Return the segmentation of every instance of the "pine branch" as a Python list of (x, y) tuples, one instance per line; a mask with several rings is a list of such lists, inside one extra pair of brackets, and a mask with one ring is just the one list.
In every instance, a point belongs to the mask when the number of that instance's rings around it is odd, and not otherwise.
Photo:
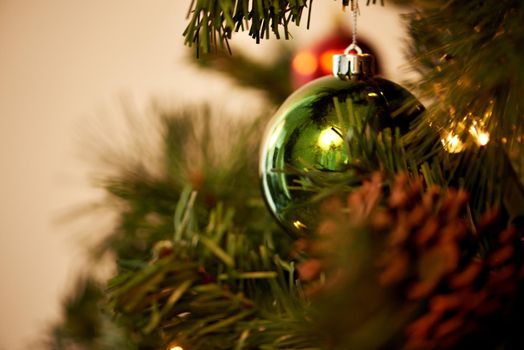
[[(305, 302), (300, 296), (300, 287), (295, 283), (293, 263), (281, 259), (272, 248), (271, 236), (266, 235), (265, 242), (258, 246), (251, 237), (240, 233), (232, 225), (231, 212), (218, 206), (211, 214), (207, 228), (195, 232), (187, 226), (181, 229), (180, 234), (172, 241), (165, 241), (155, 247), (153, 260), (141, 269), (123, 269), (109, 285), (116, 314), (126, 329), (130, 329), (140, 348), (145, 344), (159, 348), (167, 348), (169, 344), (177, 344), (189, 349), (261, 349), (268, 347), (275, 349), (313, 349), (315, 343), (320, 343), (319, 335), (307, 331), (304, 313), (307, 309)], [(182, 198), (179, 206), (187, 214), (192, 212), (191, 202)], [(179, 230), (184, 220), (175, 220), (175, 231)]]
[[(418, 9), (406, 17), (409, 23), (409, 33), (413, 40), (410, 47), (410, 55), (413, 59), (414, 67), (423, 77), (416, 84), (420, 96), (434, 102), (428, 107), (424, 127), (431, 126), (439, 135), (446, 151), (439, 156), (440, 168), (445, 169), (444, 178), (447, 183), (456, 186), (461, 186), (474, 195), (473, 201), (476, 218), (490, 205), (501, 205), (504, 195), (509, 192), (520, 193), (520, 199), (524, 200), (521, 182), (524, 180), (522, 142), (522, 135), (524, 131), (524, 100), (519, 97), (524, 88), (524, 55), (520, 48), (524, 42), (524, 35), (520, 27), (524, 17), (523, 2), (514, 0), (500, 1), (469, 1), (418, 0), (414, 1), (394, 1), (403, 4), (414, 4)], [(519, 177), (510, 188), (502, 178), (515, 177), (510, 165), (517, 171)], [(424, 137), (424, 133), (419, 132), (418, 137)]]
[[(112, 156), (104, 155), (115, 169), (98, 181), (110, 197), (110, 201), (120, 214), (119, 223), (112, 235), (102, 242), (93, 253), (97, 257), (109, 251), (117, 254), (122, 261), (133, 260), (143, 261), (147, 259), (155, 242), (169, 238), (172, 234), (173, 213), (176, 209), (176, 205), (187, 186), (199, 192), (199, 197), (195, 204), (196, 215), (206, 221), (210, 211), (221, 201), (236, 208), (238, 218), (245, 220), (245, 229), (257, 231), (261, 227), (268, 225), (274, 228), (272, 221), (264, 206), (258, 186), (258, 159), (253, 155), (257, 153), (261, 135), (259, 131), (261, 120), (236, 121), (233, 128), (233, 123), (224, 122), (224, 118), (211, 118), (214, 114), (208, 106), (197, 108), (190, 108), (180, 111), (158, 111), (157, 117), (160, 121), (160, 148), (156, 150), (144, 148), (140, 149), (138, 154), (129, 154), (117, 152)], [(150, 135), (143, 135), (142, 130), (136, 130), (133, 135), (139, 140), (143, 137), (151, 139)], [(150, 159), (159, 159), (152, 163)], [(223, 143), (225, 137), (229, 142)]]
[[(266, 266), (254, 270), (243, 265), (251, 256), (234, 263), (238, 269), (229, 274), (218, 269), (214, 259), (218, 259), (224, 268), (230, 269), (231, 262), (229, 249), (234, 248), (245, 253), (244, 247), (263, 245), (285, 256), (290, 242), (270, 217), (263, 203), (259, 189), (256, 152), (261, 135), (258, 119), (243, 122), (235, 121), (234, 128), (222, 118), (211, 119), (211, 108), (194, 108), (176, 112), (156, 110), (160, 122), (161, 147), (156, 149), (140, 148), (138, 154), (115, 151), (112, 156), (104, 153), (103, 157), (114, 169), (98, 183), (106, 189), (109, 196), (107, 202), (118, 212), (117, 224), (112, 234), (90, 252), (95, 260), (109, 253), (116, 258), (118, 275), (111, 284), (114, 289), (126, 280), (133, 286), (113, 294), (118, 303), (110, 304), (106, 298), (107, 292), (104, 288), (90, 284), (78, 287), (75, 296), (66, 301), (67, 312), (64, 322), (56, 326), (49, 348), (66, 349), (83, 346), (95, 350), (149, 348), (165, 338), (152, 336), (157, 330), (157, 321), (143, 315), (151, 315), (151, 309), (141, 309), (138, 300), (151, 294), (162, 293), (161, 289), (148, 290), (150, 286), (174, 282), (170, 273), (176, 270), (177, 287), (189, 288), (192, 292), (202, 287), (195, 284), (187, 285), (193, 276), (203, 277), (198, 267), (204, 266), (211, 272), (222, 299), (216, 301), (255, 303), (251, 299), (223, 290), (221, 285), (233, 280), (249, 287), (252, 280), (275, 278), (275, 272)], [(175, 260), (167, 267), (155, 268), (166, 255), (166, 248), (156, 243), (172, 239), (183, 252), (185, 248), (192, 260)], [(187, 235), (196, 231), (200, 236), (197, 256), (195, 251), (187, 251)], [(265, 317), (255, 324), (246, 312), (245, 319), (237, 319), (255, 330), (272, 323)], [(131, 317), (114, 318), (115, 309), (130, 312), (142, 311)], [(137, 129), (133, 135), (139, 145), (143, 134), (143, 129)], [(218, 247), (219, 237), (236, 237), (225, 240), (229, 245), (225, 247)], [(230, 245), (240, 232), (244, 244)], [(135, 340), (128, 332), (136, 330), (136, 324), (142, 325)], [(120, 331), (127, 340), (125, 345), (109, 346), (121, 342)], [(191, 195), (191, 188), (199, 192), (197, 197)], [(254, 338), (267, 338), (255, 332)], [(223, 202), (235, 210), (224, 208)], [(233, 305), (225, 303), (227, 311)], [(212, 234), (216, 242), (207, 238)], [(167, 275), (168, 281), (160, 280)], [(128, 323), (132, 319), (139, 323)], [(230, 142), (224, 144), (224, 137)]]
[[(307, 19), (307, 25), (309, 29), (313, 0), (304, 0), (288, 1), (280, 0), (276, 1), (266, 0), (241, 0), (237, 1), (229, 0), (192, 0), (189, 10), (189, 22), (184, 32), (185, 44), (189, 46), (196, 45), (197, 56), (208, 53), (219, 48), (230, 51), (229, 42), (234, 32), (249, 30), (249, 35), (259, 43), (261, 39), (269, 39), (271, 31), (278, 40), (283, 36), (287, 40), (290, 36), (289, 29), (290, 24), (300, 25), (303, 21), (304, 9), (308, 8)], [(351, 0), (341, 0), (344, 7), (349, 6)], [(367, 4), (375, 4), (377, 0), (367, 0)]]

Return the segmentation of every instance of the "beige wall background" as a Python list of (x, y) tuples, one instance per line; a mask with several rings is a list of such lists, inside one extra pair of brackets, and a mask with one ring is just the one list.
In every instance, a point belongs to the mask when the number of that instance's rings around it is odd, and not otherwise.
[[(139, 117), (153, 99), (172, 106), (205, 100), (228, 101), (233, 109), (255, 99), (255, 95), (240, 91), (216, 75), (199, 72), (187, 62), (188, 50), (183, 45), (182, 34), (189, 0), (0, 0), (0, 328), (0, 349), (24, 349), (39, 336), (50, 322), (60, 317), (59, 302), (84, 264), (81, 234), (95, 237), (104, 235), (98, 220), (85, 220), (64, 224), (59, 220), (73, 209), (100, 199), (102, 194), (91, 186), (89, 174), (92, 168), (83, 156), (90, 152), (81, 141), (86, 130), (95, 126), (111, 137), (120, 138), (123, 117), (121, 98), (131, 104)], [(398, 15), (402, 11), (389, 5), (365, 7), (362, 3), (360, 30), (379, 50), (385, 66), (385, 76), (400, 83), (406, 76), (399, 67), (405, 63), (402, 49), (404, 32)], [(313, 25), (309, 33), (302, 29), (294, 31), (297, 43), (309, 43), (329, 33), (336, 16), (350, 23), (349, 14), (340, 10), (340, 1), (314, 1)], [(238, 35), (233, 44), (251, 52), (266, 61), (275, 43), (267, 42), (257, 46), (245, 35)], [(144, 112), (142, 118), (147, 119), (149, 115)]]

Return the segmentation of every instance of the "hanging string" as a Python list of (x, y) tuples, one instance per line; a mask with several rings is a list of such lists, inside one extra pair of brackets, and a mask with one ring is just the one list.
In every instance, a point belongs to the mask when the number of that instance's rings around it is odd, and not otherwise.
[(359, 7), (358, 0), (351, 0), (350, 4), (350, 8), (352, 16), (352, 43), (346, 48), (345, 53), (348, 54), (361, 54), (362, 50), (358, 47), (357, 42), (357, 18), (360, 13)]
[(359, 7), (358, 0), (351, 0), (351, 10), (353, 19), (352, 28), (352, 44), (353, 46), (357, 46), (357, 17), (359, 14)]

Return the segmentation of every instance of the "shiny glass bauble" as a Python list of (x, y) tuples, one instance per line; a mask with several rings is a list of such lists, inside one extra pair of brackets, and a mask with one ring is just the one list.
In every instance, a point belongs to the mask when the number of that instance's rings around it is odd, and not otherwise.
[[(335, 189), (359, 180), (359, 165), (362, 161), (352, 145), (360, 139), (359, 135), (371, 131), (379, 133), (386, 128), (399, 129), (401, 134), (408, 131), (410, 122), (425, 109), (407, 90), (392, 82), (378, 77), (372, 77), (359, 80), (343, 80), (333, 77), (325, 77), (316, 80), (300, 88), (285, 101), (269, 124), (262, 144), (260, 169), (263, 193), (269, 208), (279, 222), (290, 232), (302, 235), (313, 231), (318, 223), (321, 209), (324, 189)], [(374, 170), (379, 170), (378, 163)]]

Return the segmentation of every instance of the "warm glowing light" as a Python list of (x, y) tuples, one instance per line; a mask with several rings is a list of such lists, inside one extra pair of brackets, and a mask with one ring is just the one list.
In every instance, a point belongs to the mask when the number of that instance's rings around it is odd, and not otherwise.
[(184, 350), (182, 347), (178, 346), (172, 346), (167, 350)]
[(474, 125), (472, 125), (469, 130), (470, 133), (473, 138), (473, 139), (477, 145), (481, 146), (485, 146), (489, 141), (490, 137), (488, 132), (483, 131), (479, 128)]
[(323, 74), (329, 74), (332, 72), (333, 66), (333, 57), (335, 54), (339, 54), (341, 52), (334, 50), (329, 50), (324, 52), (323, 52), (320, 57), (320, 66)]
[(310, 75), (314, 73), (318, 68), (318, 64), (316, 58), (313, 53), (307, 51), (297, 53), (292, 62), (293, 69), (298, 73), (302, 75)]
[(341, 135), (337, 130), (332, 127), (328, 127), (320, 133), (318, 140), (318, 146), (322, 149), (326, 151), (332, 148), (340, 146), (343, 142), (344, 141)]
[(485, 122), (489, 119), (490, 119), (493, 113), (494, 105), (494, 100), (490, 100), (489, 103), (489, 104), (484, 114), (484, 118), (483, 121)]
[(370, 92), (369, 94), (368, 92), (368, 97), (378, 97), (378, 94), (374, 92)]
[(300, 221), (299, 220), (295, 220), (294, 222), (293, 220), (293, 226), (298, 229), (304, 229), (308, 227)]
[(452, 133), (453, 132), (449, 132), (445, 138), (441, 139), (442, 144), (445, 150), (450, 153), (458, 153), (462, 152), (465, 148), (464, 144), (457, 135)]
[(478, 140), (480, 145), (484, 146), (485, 145), (489, 142), (489, 134), (485, 132), (479, 135), (479, 139)]

